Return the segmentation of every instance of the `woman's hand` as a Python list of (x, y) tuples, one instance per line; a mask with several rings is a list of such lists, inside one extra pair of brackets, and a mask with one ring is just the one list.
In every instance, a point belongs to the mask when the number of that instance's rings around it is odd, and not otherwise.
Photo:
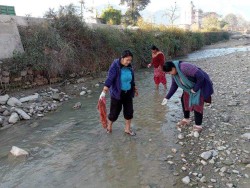
[(106, 93), (102, 91), (100, 95), (99, 100), (100, 100), (104, 97), (105, 99)]
[(151, 63), (146, 66), (149, 68), (150, 68), (152, 64)]
[(136, 98), (138, 95), (139, 95), (138, 90), (135, 86), (134, 90)]
[(99, 98), (100, 99), (103, 97), (105, 97), (108, 90), (108, 87), (106, 86), (104, 86), (103, 90)]
[(192, 89), (191, 88), (191, 93), (195, 94), (196, 92)]

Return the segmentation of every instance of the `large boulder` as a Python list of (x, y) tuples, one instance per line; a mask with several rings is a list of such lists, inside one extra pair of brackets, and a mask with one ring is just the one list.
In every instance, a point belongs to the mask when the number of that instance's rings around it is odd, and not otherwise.
[(77, 80), (77, 83), (83, 83), (87, 80), (85, 78), (81, 78)]
[(53, 92), (56, 93), (60, 92), (59, 91), (59, 89), (55, 89), (50, 87), (49, 89)]
[(213, 155), (212, 151), (208, 151), (204, 152), (200, 155), (203, 159), (207, 160), (211, 158)]
[(58, 101), (60, 101), (62, 99), (62, 95), (58, 93), (54, 93), (52, 96), (52, 99)]
[(19, 117), (17, 113), (15, 112), (13, 112), (10, 117), (9, 119), (9, 123), (14, 124), (19, 120)]
[(3, 106), (1, 107), (0, 108), (0, 113), (2, 113), (8, 108), (4, 106)]
[(11, 114), (11, 112), (7, 109), (1, 114), (4, 116), (10, 116)]
[(82, 105), (81, 102), (77, 102), (73, 107), (73, 109), (77, 109), (81, 108)]
[(82, 96), (86, 94), (88, 92), (84, 91), (81, 91), (83, 92), (80, 92), (81, 97)]
[(15, 146), (12, 146), (12, 148), (10, 152), (12, 155), (17, 156), (26, 156), (30, 154), (26, 151), (22, 149)]
[(30, 119), (30, 117), (26, 112), (21, 109), (17, 108), (14, 109), (23, 119), (28, 120)]
[(5, 105), (7, 102), (9, 98), (9, 96), (7, 93), (6, 95), (0, 96), (0, 104)]
[(250, 140), (250, 133), (246, 133), (240, 136), (242, 137), (242, 138)]
[(187, 176), (183, 178), (182, 181), (184, 184), (189, 184), (190, 182), (190, 178), (191, 177)]
[(58, 77), (54, 77), (56, 78), (50, 78), (49, 81), (50, 84), (56, 83), (62, 81), (62, 78)]
[(4, 117), (0, 116), (0, 125), (3, 125), (4, 119)]
[(48, 80), (42, 76), (37, 76), (34, 80), (34, 82), (37, 83), (35, 84), (39, 86), (43, 85), (48, 84)]
[(21, 101), (14, 97), (11, 97), (7, 102), (8, 105), (11, 106), (21, 106), (22, 105)]
[(34, 101), (38, 99), (39, 98), (39, 94), (38, 93), (34, 93), (36, 94), (28, 96), (21, 98), (20, 97), (20, 102), (21, 102), (24, 103), (22, 102)]

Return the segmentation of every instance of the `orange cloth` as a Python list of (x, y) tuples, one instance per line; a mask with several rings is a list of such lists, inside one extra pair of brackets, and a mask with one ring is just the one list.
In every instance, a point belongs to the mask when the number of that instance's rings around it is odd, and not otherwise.
[(103, 98), (99, 99), (97, 107), (98, 110), (100, 115), (100, 122), (102, 123), (102, 127), (106, 129), (107, 127), (107, 116), (106, 103), (106, 99), (105, 97), (101, 97)]

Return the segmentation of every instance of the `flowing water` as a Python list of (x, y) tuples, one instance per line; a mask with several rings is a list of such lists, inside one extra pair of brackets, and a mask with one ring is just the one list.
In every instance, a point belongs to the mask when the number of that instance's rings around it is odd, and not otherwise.
[(243, 52), (250, 51), (250, 46), (243, 46), (239, 47), (223, 48), (214, 49), (210, 49), (200, 50), (190, 54), (187, 57), (187, 59), (191, 61), (192, 60), (204, 59), (205, 58), (215, 57), (227, 55), (236, 52)]
[[(141, 70), (136, 72), (136, 79), (139, 90), (139, 97), (134, 99), (134, 108), (135, 112), (133, 122), (133, 128), (138, 133), (134, 138), (124, 134), (124, 121), (122, 113), (117, 122), (114, 123), (112, 134), (107, 134), (100, 124), (98, 114), (96, 107), (101, 88), (97, 89), (93, 89), (93, 93), (91, 97), (80, 97), (72, 99), (59, 108), (57, 112), (50, 114), (38, 121), (23, 121), (22, 124), (16, 125), (9, 129), (0, 132), (0, 188), (7, 188), (11, 187), (22, 188), (58, 187), (63, 188), (74, 187), (101, 188), (163, 187), (170, 188), (175, 184), (179, 188), (184, 186), (176, 182), (176, 178), (173, 174), (176, 166), (167, 164), (167, 155), (174, 155), (171, 150), (173, 148), (179, 149), (179, 145), (176, 144), (178, 132), (175, 127), (176, 122), (182, 117), (180, 100), (181, 90), (178, 90), (166, 107), (159, 105), (167, 92), (161, 87), (159, 91), (154, 90), (153, 77), (152, 70)], [(27, 157), (15, 158), (8, 153), (13, 145), (26, 150), (31, 154)], [(72, 110), (72, 106), (79, 101), (82, 103), (82, 108), (77, 110)], [(208, 53), (201, 50), (201, 54), (195, 55), (197, 59)], [(168, 77), (168, 89), (170, 82), (170, 77)]]
[[(159, 105), (166, 94), (163, 88), (159, 91), (155, 91), (151, 72), (140, 71), (136, 74), (138, 87), (140, 90), (140, 96), (134, 99), (135, 117), (133, 120), (133, 127), (137, 133), (137, 137), (130, 137), (124, 133), (124, 122), (122, 114), (118, 120), (114, 125), (112, 134), (107, 134), (100, 124), (96, 107), (97, 102), (100, 92), (100, 88), (96, 90), (90, 98), (86, 97), (82, 97), (76, 98), (66, 103), (55, 113), (49, 115), (37, 122), (25, 123), (0, 132), (0, 187), (82, 187), (140, 187), (144, 185), (154, 185), (156, 186), (170, 184), (174, 181), (172, 175), (174, 169), (169, 169), (169, 165), (165, 161), (167, 155), (171, 154), (171, 148), (175, 147), (175, 129), (173, 120), (175, 116), (173, 109), (179, 110), (179, 106), (173, 105), (171, 111), (173, 112), (168, 112), (171, 105), (167, 107)], [(30, 157), (18, 159), (7, 154), (13, 145), (26, 149), (30, 152)], [(83, 107), (78, 110), (72, 110), (72, 106), (78, 101), (82, 102)], [(178, 94), (173, 101), (178, 100)]]

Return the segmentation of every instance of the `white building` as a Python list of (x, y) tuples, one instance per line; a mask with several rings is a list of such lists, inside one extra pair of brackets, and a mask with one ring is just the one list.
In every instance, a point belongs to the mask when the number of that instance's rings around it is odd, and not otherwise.
[(100, 21), (97, 17), (97, 11), (95, 7), (95, 2), (96, 1), (92, 0), (91, 7), (89, 8), (85, 8), (84, 17), (84, 21), (87, 23), (95, 23), (93, 24), (97, 23), (100, 23)]
[(202, 10), (200, 9), (195, 9), (195, 7), (192, 1), (189, 4), (184, 7), (181, 8), (180, 22), (180, 26), (186, 29), (190, 29), (192, 25), (196, 24), (198, 27), (199, 28), (201, 27), (202, 17)]

